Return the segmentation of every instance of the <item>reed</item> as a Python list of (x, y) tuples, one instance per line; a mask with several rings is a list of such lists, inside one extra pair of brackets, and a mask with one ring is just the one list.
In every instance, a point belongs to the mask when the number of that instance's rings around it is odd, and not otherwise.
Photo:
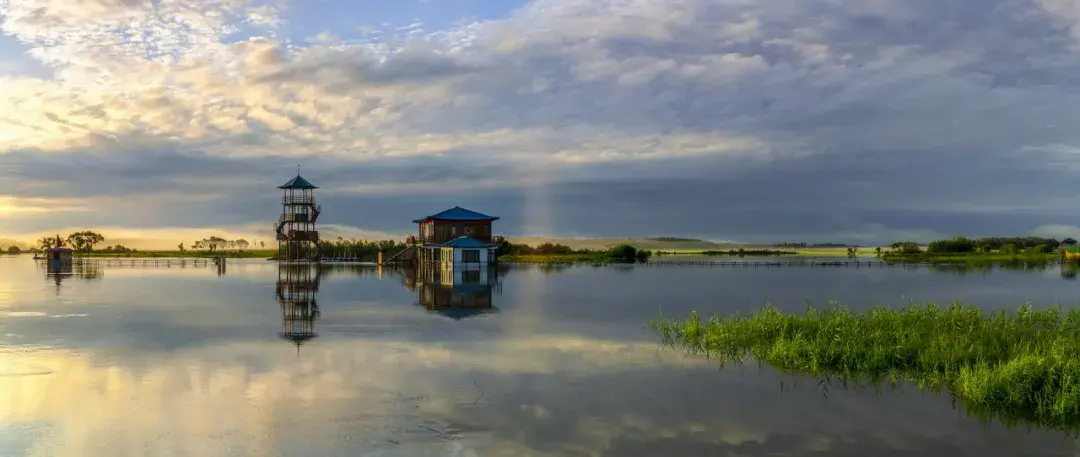
[(1080, 430), (1080, 310), (1057, 307), (1039, 310), (1026, 305), (1014, 310), (985, 311), (957, 302), (946, 306), (913, 304), (901, 309), (878, 307), (861, 313), (835, 304), (822, 309), (808, 305), (804, 315), (787, 314), (770, 305), (747, 316), (712, 317), (702, 320), (695, 311), (686, 320), (661, 317), (651, 323), (666, 344), (705, 354), (723, 364), (756, 359), (787, 373), (840, 378), (861, 382), (897, 384), (901, 379), (932, 390), (945, 390), (963, 401), (969, 411), (984, 418), (994, 416), (1009, 422), (1021, 421), (1055, 429)]

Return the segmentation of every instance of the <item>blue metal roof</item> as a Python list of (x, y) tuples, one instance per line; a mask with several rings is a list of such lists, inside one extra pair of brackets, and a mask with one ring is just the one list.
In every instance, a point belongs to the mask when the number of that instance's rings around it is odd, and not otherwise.
[(461, 248), (481, 248), (488, 247), (491, 245), (488, 244), (467, 236), (461, 236), (445, 243), (441, 245), (442, 247)]
[(314, 189), (319, 188), (297, 174), (298, 175), (290, 180), (277, 188), (281, 189)]
[(463, 208), (459, 206), (454, 207), (443, 211), (434, 215), (428, 216), (424, 218), (412, 221), (415, 223), (420, 223), (428, 219), (443, 220), (466, 221), (494, 221), (500, 219), (497, 217), (490, 216)]

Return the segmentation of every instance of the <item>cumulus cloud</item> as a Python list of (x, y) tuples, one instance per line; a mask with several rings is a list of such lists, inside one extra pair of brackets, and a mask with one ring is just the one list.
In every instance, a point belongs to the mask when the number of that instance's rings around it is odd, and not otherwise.
[[(31, 55), (57, 70), (55, 79), (11, 78), (0, 80), (0, 155), (18, 170), (47, 164), (49, 155), (102, 157), (100, 172), (130, 181), (115, 157), (141, 161), (148, 170), (195, 156), (201, 164), (229, 164), (231, 196), (257, 199), (257, 172), (305, 160), (327, 177), (342, 205), (365, 205), (364, 195), (420, 195), (499, 188), (495, 212), (509, 212), (538, 186), (552, 193), (560, 230), (610, 235), (618, 226), (600, 220), (565, 222), (587, 208), (629, 206), (670, 217), (639, 228), (656, 234), (680, 229), (715, 238), (812, 236), (884, 242), (886, 237), (993, 231), (1024, 233), (1041, 224), (1077, 224), (1055, 209), (1077, 196), (1065, 172), (1076, 168), (1080, 137), (1061, 120), (1076, 118), (1076, 8), (1068, 2), (999, 0), (984, 2), (881, 1), (865, 3), (707, 0), (623, 1), (535, 0), (509, 17), (431, 32), (411, 26), (401, 34), (371, 34), (354, 41), (341, 29), (293, 39), (278, 32), (296, 5), (249, 0), (191, 0), (153, 3), (116, 0), (30, 2), (0, 1), (0, 31), (31, 47)], [(636, 203), (625, 201), (625, 186), (671, 179), (686, 193), (640, 194)], [(188, 169), (161, 184), (180, 193), (203, 190), (194, 183), (217, 171)], [(60, 197), (111, 192), (102, 180), (74, 175)], [(593, 200), (558, 200), (575, 186), (591, 187)], [(396, 230), (402, 223), (376, 219), (369, 230)], [(27, 180), (20, 174), (0, 168), (0, 177)], [(485, 176), (460, 177), (474, 167), (484, 168)], [(339, 169), (358, 170), (351, 180), (336, 175)], [(364, 172), (353, 163), (380, 169), (382, 173)], [(719, 205), (731, 220), (711, 214)]]

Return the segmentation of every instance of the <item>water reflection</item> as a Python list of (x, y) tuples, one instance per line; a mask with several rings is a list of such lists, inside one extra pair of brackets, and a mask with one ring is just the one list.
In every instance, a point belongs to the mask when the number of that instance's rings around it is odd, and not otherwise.
[(322, 269), (318, 263), (280, 263), (278, 267), (278, 276), (276, 284), (276, 297), (282, 313), (282, 329), (278, 336), (295, 344), (299, 353), (300, 346), (318, 336), (315, 330), (315, 322), (321, 314), (317, 302), (317, 293), (322, 277)]
[[(259, 260), (229, 261), (228, 275), (218, 278), (212, 269), (110, 269), (92, 288), (75, 279), (64, 297), (52, 297), (51, 281), (29, 261), (0, 258), (0, 455), (42, 455), (74, 457), (199, 455), (209, 457), (247, 455), (541, 456), (784, 455), (796, 457), (890, 455), (1009, 457), (1020, 455), (1073, 455), (1076, 446), (1055, 434), (1008, 431), (952, 413), (947, 399), (906, 389), (879, 396), (833, 389), (827, 399), (811, 386), (779, 393), (777, 374), (754, 366), (730, 367), (719, 373), (710, 360), (658, 349), (653, 337), (640, 324), (662, 308), (676, 315), (694, 309), (728, 313), (740, 306), (757, 308), (766, 297), (802, 309), (804, 297), (849, 303), (896, 302), (905, 294), (924, 299), (972, 299), (995, 306), (1014, 305), (1022, 299), (1042, 303), (1074, 297), (1074, 285), (1051, 275), (993, 273), (987, 278), (900, 269), (788, 269), (513, 267), (491, 284), (483, 274), (478, 284), (491, 290), (490, 303), (499, 313), (453, 322), (419, 305), (424, 288), (455, 287), (418, 270), (398, 271), (357, 265), (284, 266)], [(299, 359), (278, 332), (307, 342)]]
[(417, 304), (431, 311), (456, 320), (479, 316), (498, 311), (493, 305), (493, 296), (502, 294), (502, 280), (509, 270), (505, 267), (487, 266), (475, 269), (467, 269), (427, 265), (410, 269), (402, 270), (405, 288), (410, 291), (417, 293)]
[(77, 278), (87, 280), (93, 280), (100, 279), (103, 274), (103, 269), (98, 263), (81, 263), (75, 264), (71, 262), (48, 262), (43, 264), (46, 274), (46, 278), (54, 280), (55, 286), (55, 293), (59, 294), (63, 282), (68, 279), (73, 278)]
[(1077, 272), (1080, 271), (1080, 264), (1072, 262), (1064, 262), (1059, 265), (1060, 274), (1063, 279), (1070, 280), (1075, 280), (1077, 277)]

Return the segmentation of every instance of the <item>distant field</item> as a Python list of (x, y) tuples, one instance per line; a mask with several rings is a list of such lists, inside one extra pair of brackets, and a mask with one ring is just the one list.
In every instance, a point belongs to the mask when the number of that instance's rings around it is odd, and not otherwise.
[[(844, 248), (809, 248), (805, 249), (797, 249), (796, 251), (798, 255), (811, 256), (846, 256), (848, 251)], [(856, 254), (860, 256), (876, 256), (875, 247), (861, 247), (856, 249)], [(883, 252), (888, 250), (887, 248), (883, 247)]]
[[(706, 241), (696, 241), (688, 240), (670, 241), (636, 238), (597, 238), (593, 239), (579, 238), (552, 238), (524, 237), (509, 239), (514, 243), (535, 246), (545, 243), (561, 244), (576, 249), (585, 249), (596, 250), (603, 249), (620, 244), (629, 244), (641, 249), (653, 251), (662, 251), (679, 255), (690, 255), (699, 254), (703, 251), (714, 250), (748, 249), (793, 250), (799, 255), (808, 256), (847, 256), (846, 248), (809, 248), (797, 249), (777, 247), (773, 245), (721, 243)], [(875, 247), (861, 247), (857, 249), (858, 256), (875, 256)]]
[(545, 243), (561, 244), (574, 249), (582, 249), (599, 250), (620, 244), (630, 244), (640, 249), (653, 250), (696, 252), (713, 249), (738, 247), (734, 245), (719, 244), (707, 241), (665, 241), (635, 238), (550, 238), (528, 237), (512, 237), (509, 241), (516, 244), (524, 244), (535, 246)]

